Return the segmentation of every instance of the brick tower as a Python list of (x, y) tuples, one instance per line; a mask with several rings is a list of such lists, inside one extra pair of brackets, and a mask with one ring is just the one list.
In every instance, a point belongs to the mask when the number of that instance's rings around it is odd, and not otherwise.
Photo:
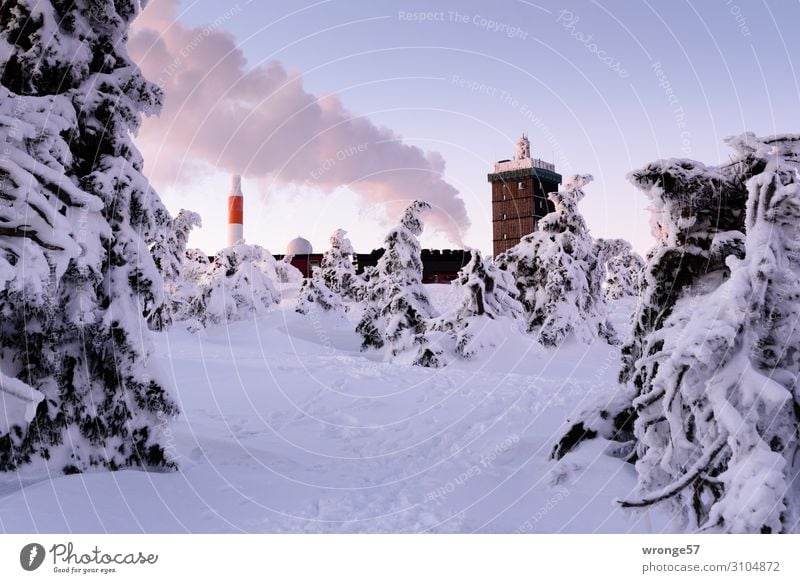
[(493, 252), (496, 256), (519, 243), (520, 239), (538, 229), (538, 221), (548, 213), (554, 211), (554, 205), (547, 197), (548, 193), (557, 191), (563, 177), (555, 171), (554, 164), (531, 158), (530, 143), (524, 133), (517, 143), (514, 159), (498, 161), (494, 166), (494, 172), (487, 176), (492, 185)]

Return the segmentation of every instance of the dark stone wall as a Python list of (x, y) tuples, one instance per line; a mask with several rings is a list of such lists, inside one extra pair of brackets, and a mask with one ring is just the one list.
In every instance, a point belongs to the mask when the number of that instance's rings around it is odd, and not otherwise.
[[(446, 283), (456, 278), (459, 270), (469, 262), (472, 253), (468, 250), (454, 250), (450, 249), (440, 250), (422, 249), (421, 258), (423, 265), (423, 283)], [(361, 274), (367, 267), (376, 265), (379, 259), (384, 253), (384, 249), (377, 249), (368, 254), (356, 254), (355, 261), (357, 273)]]

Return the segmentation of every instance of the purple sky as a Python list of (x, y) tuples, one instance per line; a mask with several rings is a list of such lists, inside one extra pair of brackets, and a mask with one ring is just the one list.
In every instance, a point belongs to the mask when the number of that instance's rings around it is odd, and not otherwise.
[(430, 201), (436, 209), (429, 218), (422, 244), (444, 248), (465, 245), (490, 250), (490, 189), (485, 177), (496, 160), (510, 157), (520, 132), (530, 135), (533, 155), (555, 163), (561, 174), (590, 173), (596, 176), (581, 207), (595, 237), (625, 237), (644, 253), (651, 243), (645, 199), (624, 179), (627, 172), (659, 157), (692, 157), (711, 164), (728, 158), (724, 137), (744, 131), (760, 133), (797, 132), (800, 91), (791, 55), (800, 55), (800, 39), (792, 32), (800, 18), (800, 3), (714, 0), (693, 2), (534, 2), (507, 0), (492, 2), (241, 1), (223, 4), (209, 0), (153, 0), (136, 25), (129, 47), (149, 78), (168, 91), (163, 116), (147, 120), (137, 140), (145, 155), (146, 173), (171, 209), (190, 208), (202, 214), (205, 227), (193, 234), (191, 244), (213, 252), (225, 243), (226, 198), (231, 171), (244, 174), (246, 239), (279, 253), (291, 238), (301, 233), (322, 251), (333, 229), (346, 228), (359, 252), (377, 247), (403, 205), (417, 197)]

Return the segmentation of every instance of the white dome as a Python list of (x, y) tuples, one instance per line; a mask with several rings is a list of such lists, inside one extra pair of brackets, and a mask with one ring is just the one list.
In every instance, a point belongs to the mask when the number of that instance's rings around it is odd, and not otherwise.
[(311, 255), (313, 251), (311, 243), (306, 239), (299, 236), (291, 241), (287, 244), (286, 255)]

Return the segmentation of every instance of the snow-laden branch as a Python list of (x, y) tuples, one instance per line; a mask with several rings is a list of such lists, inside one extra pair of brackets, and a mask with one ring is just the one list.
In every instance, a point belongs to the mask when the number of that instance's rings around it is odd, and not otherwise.
[(44, 395), (18, 379), (0, 373), (0, 434), (5, 434), (15, 425), (25, 425), (33, 419), (39, 403), (44, 399)]
[(667, 499), (677, 494), (698, 478), (713, 461), (726, 445), (727, 439), (727, 434), (722, 434), (717, 439), (683, 476), (656, 492), (649, 495), (634, 499), (622, 500), (617, 502), (623, 507), (641, 507), (648, 506)]

